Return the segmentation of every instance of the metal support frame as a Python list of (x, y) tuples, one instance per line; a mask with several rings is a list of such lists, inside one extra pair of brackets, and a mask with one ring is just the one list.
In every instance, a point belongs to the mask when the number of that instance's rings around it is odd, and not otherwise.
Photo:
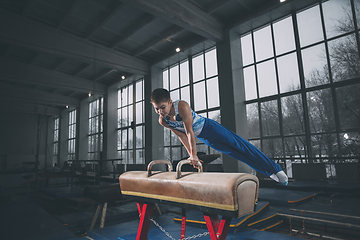
[[(209, 215), (204, 213), (204, 216), (209, 233), (212, 240), (225, 240), (230, 226), (231, 221), (232, 217), (223, 217), (220, 221), (217, 215)], [(155, 203), (151, 203), (137, 202), (137, 204), (140, 220), (136, 240), (146, 240), (150, 225), (151, 219), (152, 214), (156, 204)], [(181, 239), (185, 239), (186, 217), (186, 210), (182, 208), (181, 238)]]
[(210, 215), (204, 214), (204, 218), (208, 229), (209, 230), (209, 234), (211, 238), (211, 240), (225, 240), (228, 233), (229, 227), (230, 227), (231, 219), (230, 217), (223, 217), (220, 221), (217, 215)]
[(150, 226), (150, 218), (152, 214), (154, 207), (154, 203), (146, 203), (138, 202), (137, 204), (140, 220), (136, 240), (146, 240), (147, 238), (148, 231)]

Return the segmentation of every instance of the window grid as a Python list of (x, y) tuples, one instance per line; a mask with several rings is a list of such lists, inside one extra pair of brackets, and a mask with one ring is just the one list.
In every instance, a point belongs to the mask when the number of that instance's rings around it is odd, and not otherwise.
[[(327, 38), (329, 22), (332, 19), (323, 17), (329, 13), (330, 5), (343, 4), (343, 9), (351, 7), (352, 11), (345, 15), (353, 17), (346, 23), (354, 22), (355, 17), (354, 1), (348, 1), (349, 5), (344, 1), (337, 1), (331, 0), (314, 6), (305, 10), (271, 23), (264, 27), (271, 28), (273, 56), (257, 61), (256, 56), (256, 41), (253, 35), (261, 29), (255, 29), (241, 36), (244, 66), (245, 90), (249, 94), (246, 98), (248, 121), (249, 128), (255, 131), (252, 135), (249, 131), (249, 141), (258, 145), (261, 150), (270, 157), (278, 160), (282, 159), (281, 164), (288, 167), (286, 163), (309, 162), (324, 162), (328, 163), (350, 161), (358, 162), (360, 154), (350, 150), (350, 143), (359, 142), (360, 133), (359, 119), (350, 111), (359, 111), (359, 107), (355, 107), (355, 103), (359, 104), (360, 100), (355, 92), (359, 89), (360, 72), (359, 27), (355, 23), (353, 29), (345, 32), (334, 33)], [(278, 39), (275, 34), (275, 24), (291, 20), (295, 45), (295, 49), (290, 48), (278, 54), (276, 44)], [(322, 29), (318, 37), (310, 41), (302, 35), (306, 24), (303, 19), (307, 19), (310, 12), (319, 16), (315, 17), (321, 20), (319, 25)], [(269, 62), (273, 65), (276, 82), (276, 92), (261, 95), (261, 89), (268, 86), (264, 83), (259, 82), (262, 74), (272, 74), (270, 68), (261, 67), (261, 64)], [(279, 70), (289, 60), (296, 62), (296, 65), (288, 65), (287, 69), (293, 69), (295, 73), (286, 74), (285, 70)], [(281, 84), (282, 79), (294, 78), (293, 82), (288, 81), (288, 88), (284, 91), (285, 83)], [(273, 118), (277, 119), (279, 130), (274, 132), (276, 121), (270, 122)], [(344, 55), (354, 60), (349, 63), (345, 62)], [(294, 53), (296, 57), (287, 58), (284, 62), (281, 57), (291, 56)], [(256, 95), (251, 94), (256, 86)], [(345, 113), (348, 117), (346, 121), (343, 116)], [(286, 34), (282, 33), (281, 37), (286, 38)], [(272, 102), (271, 107), (264, 107)], [(342, 54), (335, 55), (341, 50)], [(346, 104), (350, 105), (346, 111)], [(301, 44), (301, 40), (307, 44)], [(357, 71), (350, 71), (357, 68)], [(311, 24), (307, 28), (312, 28)], [(351, 55), (351, 51), (356, 53)], [(251, 79), (253, 73), (255, 77)], [(252, 49), (251, 53), (247, 50)]]
[(58, 160), (59, 150), (59, 120), (60, 118), (58, 117), (54, 119), (54, 133), (53, 150), (53, 154), (52, 165), (56, 164)]
[[(186, 59), (163, 69), (163, 87), (169, 91), (172, 100), (185, 100), (195, 112), (205, 117), (211, 118), (220, 123), (220, 108), (217, 73), (216, 52), (216, 48), (210, 48)], [(179, 160), (188, 156), (186, 149), (182, 145), (178, 137), (165, 127), (164, 132), (165, 157), (170, 161)], [(198, 152), (213, 153), (217, 153), (216, 151), (210, 148), (197, 139), (197, 148)], [(181, 71), (181, 66), (185, 65), (189, 67), (184, 67), (187, 71)], [(184, 78), (189, 80), (183, 81)]]
[(144, 78), (137, 81), (118, 90), (118, 124), (117, 133), (118, 137), (117, 144), (118, 158), (123, 159), (122, 163), (131, 164), (145, 164), (145, 130), (144, 103), (145, 105), (144, 96)]
[(100, 98), (95, 100), (89, 103), (89, 123), (88, 146), (88, 159), (91, 160), (100, 160), (100, 155), (103, 149), (103, 99), (102, 97)]
[(76, 135), (76, 109), (75, 109), (69, 112), (69, 130), (68, 147), (68, 160), (73, 160), (75, 159)]

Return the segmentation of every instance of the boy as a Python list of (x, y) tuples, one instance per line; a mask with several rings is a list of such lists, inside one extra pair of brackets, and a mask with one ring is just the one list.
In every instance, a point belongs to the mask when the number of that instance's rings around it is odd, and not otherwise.
[(197, 153), (195, 137), (207, 145), (218, 151), (226, 154), (240, 161), (244, 162), (259, 172), (268, 176), (277, 182), (287, 185), (288, 181), (287, 175), (282, 171), (281, 167), (258, 149), (247, 141), (235, 133), (229, 130), (212, 119), (205, 118), (195, 113), (189, 106), (187, 102), (180, 100), (173, 102), (170, 98), (170, 94), (166, 89), (158, 88), (153, 91), (151, 95), (151, 102), (157, 114), (159, 114), (159, 124), (170, 129), (173, 133), (177, 135), (189, 154), (189, 160), (191, 160), (191, 165), (196, 166), (197, 161), (202, 161), (198, 158)]

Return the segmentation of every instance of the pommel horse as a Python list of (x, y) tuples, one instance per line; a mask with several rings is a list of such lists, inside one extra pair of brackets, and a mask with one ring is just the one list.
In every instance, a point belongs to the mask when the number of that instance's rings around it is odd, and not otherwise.
[[(181, 240), (185, 238), (185, 228), (186, 218), (184, 209), (191, 209), (203, 212), (204, 217), (209, 233), (211, 240), (222, 240), (226, 239), (230, 224), (232, 218), (237, 218), (253, 212), (257, 201), (259, 183), (257, 177), (251, 174), (243, 173), (228, 173), (202, 172), (202, 166), (200, 162), (198, 164), (198, 172), (181, 172), (181, 166), (184, 164), (189, 164), (191, 160), (183, 160), (179, 162), (176, 168), (176, 173), (172, 171), (172, 165), (170, 161), (164, 160), (156, 160), (149, 163), (146, 171), (131, 171), (123, 173), (119, 178), (121, 192), (123, 197), (133, 199), (137, 201), (138, 208), (140, 219), (136, 240), (146, 240), (150, 224), (150, 218), (152, 214), (155, 203), (162, 203), (182, 208)], [(151, 168), (156, 164), (167, 164), (169, 171), (152, 171)], [(220, 222), (218, 215), (223, 216)]]

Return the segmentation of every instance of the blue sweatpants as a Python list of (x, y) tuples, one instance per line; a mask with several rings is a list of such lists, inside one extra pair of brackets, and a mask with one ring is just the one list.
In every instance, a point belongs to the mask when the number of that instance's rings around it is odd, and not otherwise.
[(201, 132), (197, 137), (201, 141), (212, 148), (218, 151), (228, 155), (236, 159), (245, 163), (259, 172), (268, 176), (276, 173), (282, 170), (280, 166), (268, 157), (257, 148), (247, 141), (235, 133), (229, 130), (215, 121), (211, 119), (206, 118), (203, 128)]

